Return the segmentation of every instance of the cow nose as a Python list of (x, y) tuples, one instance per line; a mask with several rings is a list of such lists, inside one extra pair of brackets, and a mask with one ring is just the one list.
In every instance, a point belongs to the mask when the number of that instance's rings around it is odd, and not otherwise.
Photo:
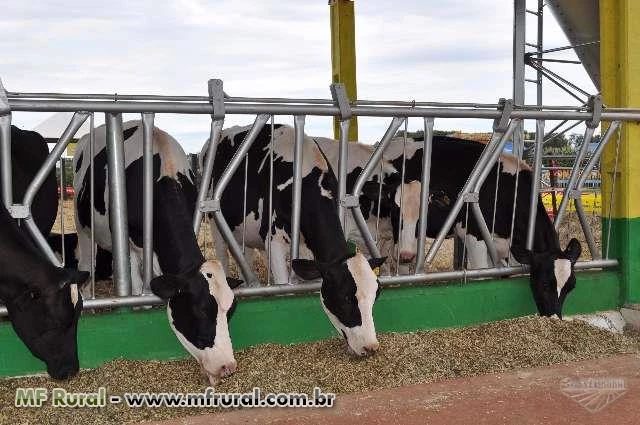
[(237, 369), (237, 362), (236, 360), (232, 360), (232, 361), (225, 364), (221, 366), (220, 374), (223, 378), (229, 376), (234, 373)]
[(378, 350), (379, 346), (379, 342), (378, 341), (374, 341), (376, 342), (368, 344), (364, 346), (363, 345), (364, 352), (364, 356), (369, 356), (376, 352)]
[(407, 263), (412, 262), (415, 258), (415, 254), (411, 252), (405, 251), (401, 251), (400, 254), (400, 262), (403, 263)]

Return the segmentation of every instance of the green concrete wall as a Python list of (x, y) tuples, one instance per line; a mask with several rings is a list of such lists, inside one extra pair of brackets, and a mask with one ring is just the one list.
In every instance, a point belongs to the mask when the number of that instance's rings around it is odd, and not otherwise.
[[(378, 332), (411, 331), (436, 328), (464, 326), (536, 313), (527, 278), (479, 281), (465, 284), (456, 283), (392, 288), (385, 288), (373, 309)], [(169, 326), (165, 309), (148, 310), (85, 315), (81, 318), (78, 334), (79, 355), (82, 368), (92, 368), (118, 357), (130, 359), (174, 359), (188, 356), (175, 337)], [(287, 344), (324, 339), (336, 335), (321, 307), (318, 294), (241, 300), (230, 325), (234, 348), (238, 349), (262, 343), (270, 342)], [(619, 274), (613, 271), (579, 273), (577, 286), (567, 301), (564, 310), (566, 314), (584, 313), (619, 308), (621, 301)], [(33, 356), (16, 336), (9, 323), (1, 323), (0, 328), (0, 345), (2, 349), (0, 360), (0, 376), (14, 376), (43, 372), (44, 364)]]

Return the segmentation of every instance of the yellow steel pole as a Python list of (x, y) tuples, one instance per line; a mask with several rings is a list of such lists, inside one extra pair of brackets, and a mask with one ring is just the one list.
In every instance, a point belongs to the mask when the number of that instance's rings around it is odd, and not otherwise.
[[(606, 244), (609, 222), (608, 217), (611, 212), (611, 241), (609, 247), (609, 255), (620, 259), (623, 282), (621, 297), (622, 303), (633, 304), (640, 304), (640, 127), (638, 123), (627, 122), (623, 124), (620, 136), (619, 157), (614, 187), (613, 182), (616, 157), (616, 139), (612, 140), (603, 154), (602, 161), (603, 242)], [(640, 0), (600, 0), (600, 14), (601, 84), (604, 103), (610, 107), (640, 107)], [(612, 191), (614, 200), (612, 208), (608, 208)]]
[[(332, 59), (332, 83), (344, 83), (349, 101), (355, 101), (357, 97), (356, 66), (355, 34), (354, 1), (348, 0), (330, 0), (331, 51)], [(357, 118), (353, 117), (350, 122), (349, 137), (349, 141), (355, 141), (358, 137)], [(334, 136), (337, 140), (339, 136), (339, 122), (337, 118), (334, 118)]]

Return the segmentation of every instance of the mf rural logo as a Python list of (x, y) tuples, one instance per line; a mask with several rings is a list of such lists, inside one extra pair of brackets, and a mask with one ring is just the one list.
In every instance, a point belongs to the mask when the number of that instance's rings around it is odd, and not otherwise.
[(588, 378), (576, 379), (566, 378), (561, 381), (561, 392), (565, 395), (573, 400), (592, 413), (599, 412), (619, 398), (627, 392), (624, 379), (616, 378)]

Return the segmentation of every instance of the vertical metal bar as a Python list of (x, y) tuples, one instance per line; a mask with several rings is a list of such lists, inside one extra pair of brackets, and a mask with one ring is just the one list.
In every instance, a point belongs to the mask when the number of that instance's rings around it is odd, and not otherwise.
[(65, 236), (64, 221), (64, 211), (65, 179), (65, 162), (63, 156), (60, 159), (60, 222), (61, 240), (62, 262), (63, 265), (66, 265), (66, 256), (64, 240)]
[(489, 164), (493, 164), (501, 152), (507, 140), (510, 138), (518, 124), (518, 120), (514, 118), (509, 124), (507, 129), (499, 139), (496, 138), (486, 146), (482, 154), (478, 160), (449, 214), (428, 252), (426, 259), (427, 264), (432, 262), (435, 256), (437, 251), (446, 237), (454, 223), (465, 202), (465, 196), (471, 189), (482, 185), (488, 174), (492, 168)]
[[(515, 105), (524, 105), (525, 101), (525, 64), (524, 60), (526, 40), (526, 0), (514, 0), (514, 16), (513, 39), (513, 100)], [(521, 120), (513, 135), (513, 154), (519, 157), (518, 153), (521, 149), (523, 141), (523, 124)]]
[(345, 228), (346, 224), (346, 218), (347, 208), (342, 205), (346, 195), (346, 187), (348, 160), (348, 141), (350, 120), (342, 120), (340, 123), (339, 156), (338, 169), (339, 167), (338, 174), (339, 206), (339, 214), (341, 225), (346, 236), (349, 230)]
[(430, 184), (430, 178), (432, 150), (434, 122), (433, 117), (426, 117), (424, 121), (423, 159), (422, 164), (419, 223), (418, 228), (418, 236), (416, 262), (415, 269), (416, 273), (422, 273), (424, 268), (426, 235), (427, 231), (428, 209), (429, 204), (428, 199)]
[(543, 144), (545, 121), (543, 120), (536, 120), (536, 129), (535, 150), (534, 165), (529, 206), (529, 214), (527, 226), (527, 230), (526, 249), (530, 251), (533, 249), (535, 225), (537, 214), (537, 207), (540, 189), (540, 182), (542, 166), (542, 159), (544, 148)]
[(291, 227), (291, 259), (297, 259), (299, 255), (299, 239), (300, 223), (301, 201), (302, 177), (303, 146), (304, 138), (304, 133), (305, 115), (296, 115), (294, 119), (295, 139), (294, 150), (292, 198)]
[(249, 162), (249, 154), (245, 155), (244, 168), (244, 175), (243, 198), (243, 207), (242, 238), (242, 250), (244, 254), (246, 251), (245, 243), (246, 239), (246, 225), (247, 209), (246, 205), (247, 201), (248, 170)]
[(95, 232), (95, 210), (94, 206), (95, 204), (94, 200), (95, 196), (94, 177), (94, 161), (95, 139), (95, 130), (94, 113), (91, 113), (90, 118), (89, 148), (90, 164), (90, 219), (91, 257), (91, 298), (95, 300), (95, 267), (96, 255)]
[(153, 275), (153, 223), (154, 219), (153, 214), (154, 195), (153, 176), (153, 145), (154, 113), (142, 113), (143, 135), (143, 219), (143, 278), (144, 288), (148, 288)]
[(408, 125), (408, 120), (405, 116), (404, 124), (403, 145), (402, 162), (400, 191), (399, 218), (399, 226), (398, 245), (396, 261), (396, 275), (399, 275), (400, 254), (403, 241), (403, 234), (402, 230), (404, 225), (403, 215), (404, 211), (404, 189), (406, 166), (406, 148)]
[(588, 150), (588, 147), (591, 142), (595, 128), (586, 127), (583, 142), (574, 164), (567, 186), (563, 192), (563, 196), (554, 224), (556, 230), (557, 232), (563, 219), (569, 202), (569, 199), (580, 174), (580, 168)]
[(381, 200), (383, 183), (384, 171), (384, 163), (383, 165), (384, 158), (380, 158), (380, 169), (378, 191), (377, 201), (376, 224), (376, 235), (375, 240), (376, 246), (379, 242), (379, 228), (380, 220)]
[(215, 221), (219, 231), (225, 240), (231, 252), (240, 268), (246, 283), (249, 285), (254, 285), (259, 283), (255, 275), (248, 264), (220, 208), (220, 200), (225, 189), (233, 177), (244, 157), (261, 130), (270, 117), (268, 114), (261, 114), (256, 117), (255, 122), (224, 171), (221, 175), (214, 189), (212, 202), (214, 206), (213, 212)]
[(11, 208), (13, 203), (12, 190), (11, 143), (11, 113), (5, 90), (0, 79), (0, 170), (2, 181), (1, 194), (2, 192), (2, 199), (7, 209), (11, 212)]
[(193, 223), (194, 231), (197, 234), (199, 230), (202, 219), (202, 214), (201, 205), (209, 192), (211, 182), (213, 167), (217, 149), (222, 132), (224, 121), (224, 116), (223, 118), (212, 120), (211, 125), (209, 143), (208, 149), (201, 178), (201, 185), (199, 189)]
[(127, 296), (132, 294), (130, 262), (129, 257), (129, 246), (128, 221), (126, 199), (125, 162), (122, 123), (122, 113), (105, 113), (106, 127), (106, 148), (108, 168), (109, 198), (109, 208), (110, 226), (112, 234), (113, 259), (114, 267), (113, 274), (117, 296)]
[[(537, 28), (537, 57), (542, 58), (543, 45), (544, 41), (544, 28), (543, 24), (544, 10), (544, 0), (538, 0)], [(537, 82), (536, 93), (536, 100), (538, 106), (542, 106), (543, 102), (543, 84), (542, 79), (543, 75), (541, 70), (537, 69), (537, 74), (536, 78)]]
[(274, 151), (273, 147), (274, 137), (274, 116), (271, 114), (270, 125), (270, 136), (269, 155), (270, 159), (269, 178), (269, 223), (267, 235), (268, 252), (267, 267), (267, 285), (270, 285), (271, 273), (271, 241), (273, 221), (273, 195), (274, 169)]
[[(357, 201), (364, 184), (368, 179), (383, 156), (384, 151), (402, 123), (406, 119), (403, 117), (394, 117), (378, 146), (360, 174), (354, 185), (352, 197)], [(347, 205), (351, 210), (356, 224), (366, 245), (369, 252), (372, 257), (380, 257), (380, 253), (374, 240), (371, 235), (361, 210), (358, 202), (354, 202), (354, 205)]]
[[(58, 160), (75, 134), (90, 114), (87, 112), (76, 112), (73, 116), (70, 123), (64, 131), (59, 140), (42, 165), (27, 188), (23, 200), (24, 206), (30, 211), (34, 199), (37, 193), (55, 166)], [(23, 221), (36, 244), (53, 264), (59, 267), (64, 266), (53, 252), (46, 239), (35, 224), (33, 218), (30, 213)]]

